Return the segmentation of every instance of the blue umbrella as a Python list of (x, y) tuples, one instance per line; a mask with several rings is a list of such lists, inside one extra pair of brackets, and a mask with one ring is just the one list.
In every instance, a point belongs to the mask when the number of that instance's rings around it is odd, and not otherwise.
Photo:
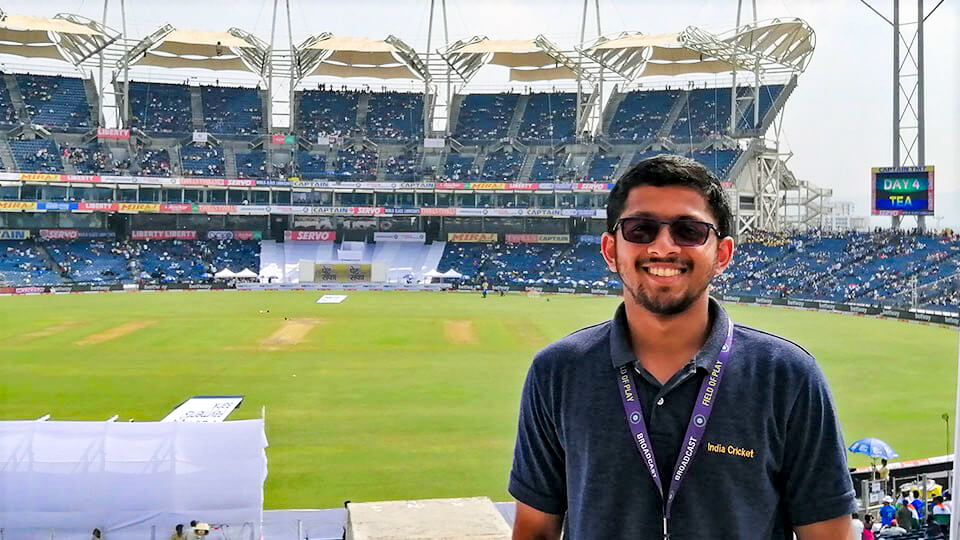
[(879, 439), (873, 438), (866, 438), (854, 442), (848, 449), (850, 452), (864, 454), (874, 459), (879, 458), (892, 459), (900, 456), (887, 443)]

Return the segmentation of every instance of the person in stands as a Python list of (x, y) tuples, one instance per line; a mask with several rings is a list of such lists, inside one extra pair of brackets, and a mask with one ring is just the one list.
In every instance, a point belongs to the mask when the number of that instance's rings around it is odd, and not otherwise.
[(184, 532), (184, 524), (179, 524), (175, 526), (175, 531), (173, 535), (171, 535), (170, 540), (187, 540), (187, 536)]
[(852, 515), (851, 526), (852, 524), (852, 536), (853, 540), (862, 540), (863, 534), (865, 527), (864, 522), (859, 519), (859, 515), (856, 511)]
[(896, 522), (908, 532), (912, 530), (913, 513), (912, 508), (906, 499), (902, 499), (899, 508), (896, 512)]
[(880, 509), (879, 513), (881, 520), (881, 526), (887, 526), (891, 525), (896, 516), (896, 508), (892, 505), (893, 499), (889, 496), (885, 496), (882, 501), (883, 505)]

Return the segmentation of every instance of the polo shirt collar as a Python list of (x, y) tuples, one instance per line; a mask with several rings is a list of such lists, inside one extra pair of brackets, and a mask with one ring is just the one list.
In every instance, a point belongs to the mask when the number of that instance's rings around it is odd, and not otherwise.
[[(709, 318), (712, 324), (706, 341), (692, 361), (699, 367), (708, 370), (712, 369), (715, 359), (720, 352), (726, 337), (726, 329), (729, 322), (729, 318), (724, 309), (714, 298), (709, 297)], [(619, 368), (624, 365), (635, 362), (637, 358), (631, 346), (631, 342), (626, 315), (625, 306), (622, 302), (615, 312), (610, 337), (610, 347), (612, 364), (614, 368)]]

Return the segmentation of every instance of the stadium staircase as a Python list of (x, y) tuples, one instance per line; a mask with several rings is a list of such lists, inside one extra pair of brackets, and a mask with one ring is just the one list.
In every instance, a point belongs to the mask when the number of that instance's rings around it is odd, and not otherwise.
[(19, 170), (18, 166), (13, 156), (10, 148), (7, 139), (3, 138), (0, 141), (0, 160), (2, 160), (3, 168), (5, 171), (15, 172)]
[(182, 159), (179, 145), (172, 145), (166, 148), (168, 151), (170, 162), (171, 174), (178, 175), (182, 174), (183, 168), (181, 159)]
[(483, 171), (483, 167), (485, 163), (487, 157), (488, 151), (483, 153), (479, 153), (474, 161), (473, 166), (477, 171), (477, 175), (478, 179), (482, 177)]
[(454, 94), (451, 101), (448, 111), (449, 116), (448, 121), (447, 133), (451, 134), (455, 133), (462, 103), (463, 102), (464, 96), (460, 94)]
[(611, 181), (614, 181), (619, 178), (630, 169), (633, 164), (633, 160), (637, 153), (636, 151), (625, 151), (622, 155), (622, 157), (611, 177)]
[(194, 131), (202, 132), (205, 131), (203, 115), (203, 105), (200, 87), (196, 86), (190, 86), (189, 90), (191, 106), (191, 124)]
[(90, 106), (90, 117), (93, 121), (93, 126), (103, 126), (103, 120), (99, 111), (100, 111), (99, 97), (96, 86), (92, 78), (83, 78), (83, 84), (84, 92), (88, 103)]
[(356, 116), (356, 126), (366, 126), (366, 120), (369, 110), (369, 106), (370, 92), (361, 92), (358, 97)]
[(15, 109), (18, 117), (25, 123), (29, 123), (30, 116), (28, 112), (21, 92), (17, 81), (14, 74), (4, 73), (3, 76), (6, 87), (10, 96), (11, 102)]
[(222, 146), (224, 165), (224, 173), (227, 178), (237, 178), (236, 154), (235, 150), (231, 145), (227, 144)]
[(39, 243), (35, 243), (34, 246), (41, 258), (46, 264), (50, 271), (59, 276), (61, 276), (61, 279), (67, 282), (73, 282), (72, 278), (63, 276), (63, 268), (55, 261), (46, 248), (46, 247)]
[(655, 135), (655, 138), (660, 139), (668, 139), (675, 123), (676, 122), (689, 98), (689, 91), (685, 91), (675, 100), (663, 124)]
[(606, 134), (609, 133), (609, 129), (616, 112), (626, 95), (624, 92), (614, 89), (602, 114), (601, 123), (602, 129), (602, 133)]
[(528, 182), (539, 155), (534, 152), (526, 152), (524, 160), (517, 177), (517, 182), (523, 183)]
[(67, 157), (63, 156), (61, 160), (63, 167), (64, 173), (70, 175), (75, 175), (79, 174), (77, 170), (75, 165)]
[(512, 118), (507, 131), (507, 137), (511, 139), (516, 139), (518, 135), (527, 105), (530, 99), (529, 95), (521, 95), (518, 99)]

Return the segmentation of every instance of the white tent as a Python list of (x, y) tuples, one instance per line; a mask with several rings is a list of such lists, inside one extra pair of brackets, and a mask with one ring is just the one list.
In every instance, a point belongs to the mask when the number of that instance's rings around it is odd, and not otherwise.
[(223, 279), (232, 278), (238, 275), (227, 268), (225, 268), (214, 274), (214, 277), (218, 279)]
[(230, 524), (230, 529), (244, 532), (232, 538), (261, 538), (263, 484), (267, 474), (266, 440), (263, 419), (213, 423), (167, 422), (0, 421), (0, 519), (6, 539), (31, 538), (42, 529), (45, 537), (63, 540), (90, 538), (91, 529), (98, 526), (107, 538), (115, 540), (137, 540), (150, 537), (151, 533), (169, 530), (200, 515), (206, 522)]
[(440, 275), (444, 278), (451, 279), (458, 279), (463, 277), (463, 275), (455, 270), (451, 269), (446, 272)]
[(445, 277), (444, 273), (441, 273), (435, 269), (429, 271), (425, 273), (423, 277), (426, 278), (441, 278)]
[(240, 278), (257, 278), (258, 274), (249, 269), (245, 269), (235, 274), (235, 277)]

